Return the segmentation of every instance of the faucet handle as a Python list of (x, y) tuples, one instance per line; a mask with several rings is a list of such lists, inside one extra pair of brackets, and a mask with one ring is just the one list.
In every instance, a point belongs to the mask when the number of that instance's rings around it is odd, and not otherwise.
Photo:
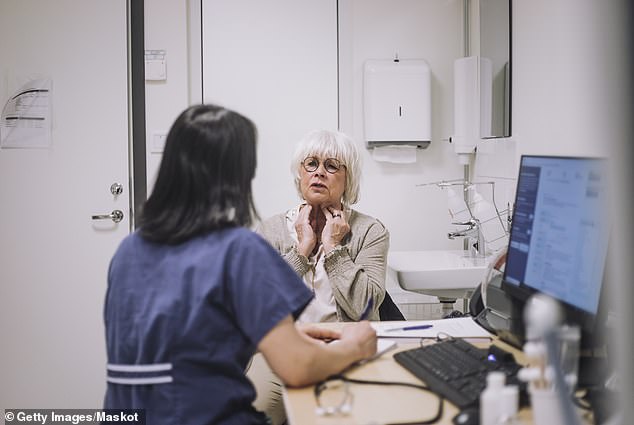
[(470, 220), (463, 222), (452, 222), (451, 225), (470, 226), (471, 229), (477, 225), (477, 223), (475, 220), (471, 219)]

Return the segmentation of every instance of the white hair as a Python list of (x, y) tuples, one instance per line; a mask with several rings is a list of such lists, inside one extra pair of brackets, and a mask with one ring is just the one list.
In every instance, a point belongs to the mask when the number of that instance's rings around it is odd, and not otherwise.
[(292, 158), (291, 167), (291, 171), (294, 177), (294, 182), (300, 198), (302, 197), (300, 186), (300, 174), (303, 160), (308, 157), (313, 156), (324, 159), (329, 158), (334, 158), (342, 162), (346, 168), (346, 179), (345, 186), (341, 201), (345, 208), (358, 201), (360, 184), (360, 157), (357, 149), (352, 139), (342, 132), (325, 130), (318, 130), (309, 133), (302, 138), (299, 142)]

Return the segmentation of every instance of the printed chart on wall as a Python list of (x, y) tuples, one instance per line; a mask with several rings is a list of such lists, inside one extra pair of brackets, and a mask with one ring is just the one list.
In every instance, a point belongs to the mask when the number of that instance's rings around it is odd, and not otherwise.
[(48, 148), (51, 143), (51, 101), (52, 81), (49, 77), (41, 79), (34, 79), (23, 85), (10, 96), (3, 107), (0, 119), (0, 148)]

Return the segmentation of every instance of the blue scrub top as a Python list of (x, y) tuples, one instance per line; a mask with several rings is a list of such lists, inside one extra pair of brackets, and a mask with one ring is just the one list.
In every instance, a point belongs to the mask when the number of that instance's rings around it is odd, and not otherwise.
[(155, 425), (166, 424), (183, 425), (206, 424), (259, 424), (266, 423), (263, 415), (251, 406), (256, 392), (245, 374), (245, 368), (262, 338), (288, 314), (297, 317), (312, 298), (312, 293), (275, 250), (259, 236), (244, 228), (232, 228), (214, 232), (178, 245), (162, 245), (146, 241), (136, 231), (123, 240), (110, 265), (104, 314), (108, 357), (108, 384), (104, 408), (146, 408), (146, 423)]

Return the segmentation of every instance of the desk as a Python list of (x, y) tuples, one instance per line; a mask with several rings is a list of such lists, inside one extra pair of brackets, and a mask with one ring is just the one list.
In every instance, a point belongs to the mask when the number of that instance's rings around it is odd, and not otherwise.
[[(284, 399), (289, 425), (357, 425), (417, 421), (428, 419), (434, 416), (438, 407), (438, 399), (434, 394), (411, 388), (351, 384), (351, 391), (353, 395), (352, 412), (346, 416), (323, 417), (315, 414), (316, 405), (313, 386), (302, 388), (289, 388), (284, 390)], [(394, 361), (393, 354), (399, 351), (416, 347), (418, 344), (401, 344), (395, 349), (384, 354), (379, 358), (365, 364), (353, 368), (345, 374), (349, 378), (379, 381), (394, 381), (421, 384), (419, 380)], [(458, 413), (458, 409), (450, 402), (444, 401), (444, 413), (438, 424), (452, 424), (452, 418)], [(496, 339), (495, 344), (514, 354), (518, 363), (524, 364), (524, 353)], [(524, 408), (519, 412), (520, 424), (528, 425), (533, 423), (530, 409)], [(485, 347), (489, 344), (476, 343), (477, 346)]]

